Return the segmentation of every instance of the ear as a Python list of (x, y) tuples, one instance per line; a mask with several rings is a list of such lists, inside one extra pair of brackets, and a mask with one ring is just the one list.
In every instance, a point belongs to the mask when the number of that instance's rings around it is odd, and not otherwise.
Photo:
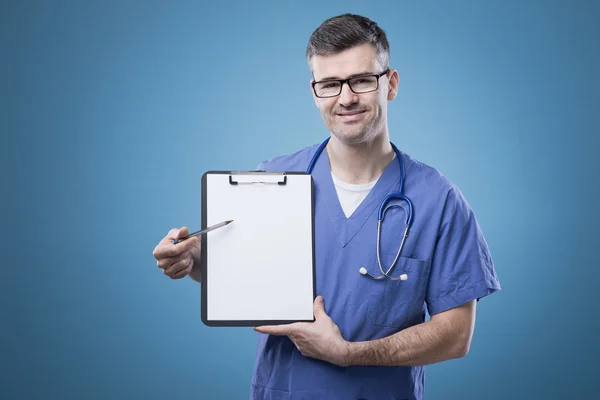
[(397, 94), (399, 83), (399, 76), (397, 70), (393, 69), (394, 70), (391, 70), (389, 74), (388, 94), (387, 98), (389, 102), (390, 101), (394, 100)]

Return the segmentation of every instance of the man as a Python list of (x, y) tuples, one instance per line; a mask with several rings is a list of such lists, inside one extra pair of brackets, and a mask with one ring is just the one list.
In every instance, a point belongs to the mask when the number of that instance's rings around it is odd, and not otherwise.
[[(326, 20), (311, 36), (307, 50), (307, 59), (312, 72), (311, 91), (331, 138), (311, 170), (315, 184), (315, 214), (317, 299), (314, 304), (315, 323), (255, 327), (260, 334), (250, 398), (260, 399), (423, 399), (424, 365), (465, 356), (468, 352), (474, 326), (476, 301), (500, 289), (489, 250), (471, 209), (459, 190), (436, 170), (393, 148), (389, 139), (387, 120), (387, 103), (396, 97), (399, 79), (397, 71), (389, 68), (389, 45), (385, 34), (373, 21), (361, 16), (346, 14)], [(171, 230), (154, 251), (158, 264), (174, 280), (188, 275), (200, 282), (200, 241), (195, 238), (173, 246), (172, 239), (187, 236), (186, 227)], [(378, 208), (387, 195), (398, 191), (401, 162), (404, 169), (403, 192), (414, 204), (414, 219), (400, 257), (396, 258), (410, 209), (407, 201), (399, 200), (385, 214), (378, 251), (377, 228)], [(319, 145), (313, 145), (290, 155), (273, 158), (260, 164), (258, 168), (270, 171), (306, 171)], [(386, 279), (384, 272), (393, 277), (402, 279)], [(425, 323), (425, 311), (432, 317)], [(396, 259), (395, 268), (387, 272)]]

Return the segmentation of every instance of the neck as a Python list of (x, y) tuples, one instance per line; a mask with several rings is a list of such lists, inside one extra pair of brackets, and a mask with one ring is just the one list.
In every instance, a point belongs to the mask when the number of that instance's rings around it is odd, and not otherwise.
[(389, 141), (389, 135), (383, 134), (369, 141), (355, 144), (348, 144), (341, 141), (332, 135), (327, 147), (327, 151), (330, 163), (330, 167), (332, 172), (336, 177), (344, 182), (352, 184), (362, 184), (369, 183), (379, 178), (389, 163), (393, 160), (394, 152)]

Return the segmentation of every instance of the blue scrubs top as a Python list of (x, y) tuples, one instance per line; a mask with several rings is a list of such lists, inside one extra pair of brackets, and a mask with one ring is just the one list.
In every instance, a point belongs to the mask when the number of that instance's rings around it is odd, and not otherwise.
[[(376, 257), (377, 215), (380, 203), (390, 193), (398, 191), (399, 167), (397, 157), (390, 163), (372, 190), (349, 219), (342, 210), (331, 175), (326, 148), (318, 159), (312, 172), (315, 188), (315, 230), (316, 294), (324, 297), (325, 311), (338, 326), (344, 339), (348, 341), (366, 341), (386, 337), (406, 328), (424, 322), (426, 312), (433, 315), (501, 290), (486, 242), (470, 206), (456, 186), (434, 169), (401, 152), (405, 167), (405, 194), (412, 200), (414, 208), (413, 224), (403, 250), (392, 275), (408, 274), (407, 281), (374, 280), (358, 273), (361, 266), (374, 275), (380, 275)], [(424, 387), (424, 367), (338, 366), (303, 356), (287, 336), (260, 334), (250, 396), (255, 400), (422, 399)], [(406, 217), (401, 207), (394, 207), (385, 214), (381, 237), (381, 256), (384, 269), (391, 264), (399, 247)], [(289, 155), (277, 157), (260, 163), (258, 169), (269, 171), (305, 171), (319, 144)]]

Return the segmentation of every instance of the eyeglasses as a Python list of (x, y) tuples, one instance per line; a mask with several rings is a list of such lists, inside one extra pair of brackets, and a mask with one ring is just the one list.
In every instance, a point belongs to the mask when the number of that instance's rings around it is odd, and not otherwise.
[(334, 97), (340, 95), (342, 90), (343, 84), (347, 83), (350, 88), (354, 93), (359, 94), (376, 91), (378, 87), (379, 78), (388, 73), (391, 70), (387, 69), (385, 71), (379, 74), (368, 74), (356, 76), (346, 79), (334, 80), (334, 79), (312, 82), (313, 91), (318, 98), (325, 98)]

